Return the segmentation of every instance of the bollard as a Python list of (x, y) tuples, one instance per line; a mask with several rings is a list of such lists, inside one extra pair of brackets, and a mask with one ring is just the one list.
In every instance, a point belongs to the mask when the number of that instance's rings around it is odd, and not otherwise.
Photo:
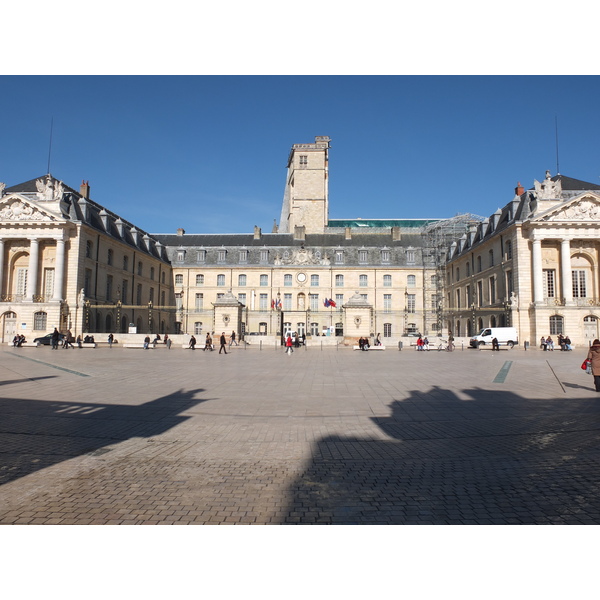
[(524, 349), (526, 352), (529, 346), (529, 342), (528, 341), (524, 341)]
[(262, 340), (260, 340), (259, 343), (259, 351), (262, 351)]
[(398, 344), (398, 350), (401, 351), (402, 351), (403, 346), (403, 342), (401, 341), (399, 341)]
[(461, 342), (461, 351), (464, 351), (464, 342)]

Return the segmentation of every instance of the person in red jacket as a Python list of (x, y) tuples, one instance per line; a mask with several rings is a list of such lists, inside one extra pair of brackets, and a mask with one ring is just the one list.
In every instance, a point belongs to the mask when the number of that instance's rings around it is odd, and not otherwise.
[(285, 342), (286, 348), (286, 353), (291, 355), (291, 354), (293, 351), (293, 344), (291, 336), (288, 334)]

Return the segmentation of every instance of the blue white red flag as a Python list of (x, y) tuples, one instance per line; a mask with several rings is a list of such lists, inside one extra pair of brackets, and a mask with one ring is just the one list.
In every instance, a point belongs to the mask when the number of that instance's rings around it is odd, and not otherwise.
[(329, 307), (330, 305), (330, 301), (326, 298), (324, 301), (324, 305), (325, 307)]
[(329, 300), (329, 306), (334, 307), (336, 307), (336, 302), (334, 300), (330, 299)]

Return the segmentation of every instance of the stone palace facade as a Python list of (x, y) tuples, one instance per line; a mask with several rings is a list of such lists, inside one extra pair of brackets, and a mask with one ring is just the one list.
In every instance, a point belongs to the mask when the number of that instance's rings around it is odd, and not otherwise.
[(446, 219), (329, 219), (328, 162), (330, 138), (318, 135), (313, 143), (293, 144), (288, 161), (280, 220), (269, 233), (256, 227), (248, 234), (186, 233), (183, 227), (173, 234), (148, 234), (90, 198), (90, 185), (84, 181), (77, 192), (49, 174), (9, 188), (0, 183), (0, 317), (4, 344), (21, 332), (30, 340), (54, 330), (100, 334), (129, 332), (196, 335), (234, 331), (247, 339), (276, 343), (289, 331), (323, 343), (354, 343), (359, 336), (380, 337), (388, 345), (418, 334), (467, 336), (485, 326), (509, 324), (518, 327), (521, 341), (564, 331), (577, 343), (598, 335), (598, 258), (600, 187), (561, 176), (549, 178), (527, 191), (519, 187), (515, 199), (488, 219), (467, 215)]

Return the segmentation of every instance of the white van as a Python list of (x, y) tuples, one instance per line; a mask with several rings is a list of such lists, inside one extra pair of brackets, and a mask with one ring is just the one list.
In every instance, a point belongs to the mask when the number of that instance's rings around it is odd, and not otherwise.
[(492, 338), (497, 338), (499, 345), (505, 345), (511, 348), (515, 345), (518, 345), (518, 336), (516, 328), (512, 327), (496, 327), (492, 328), (483, 328), (480, 333), (470, 339), (470, 346), (477, 348), (479, 345), (492, 344)]

